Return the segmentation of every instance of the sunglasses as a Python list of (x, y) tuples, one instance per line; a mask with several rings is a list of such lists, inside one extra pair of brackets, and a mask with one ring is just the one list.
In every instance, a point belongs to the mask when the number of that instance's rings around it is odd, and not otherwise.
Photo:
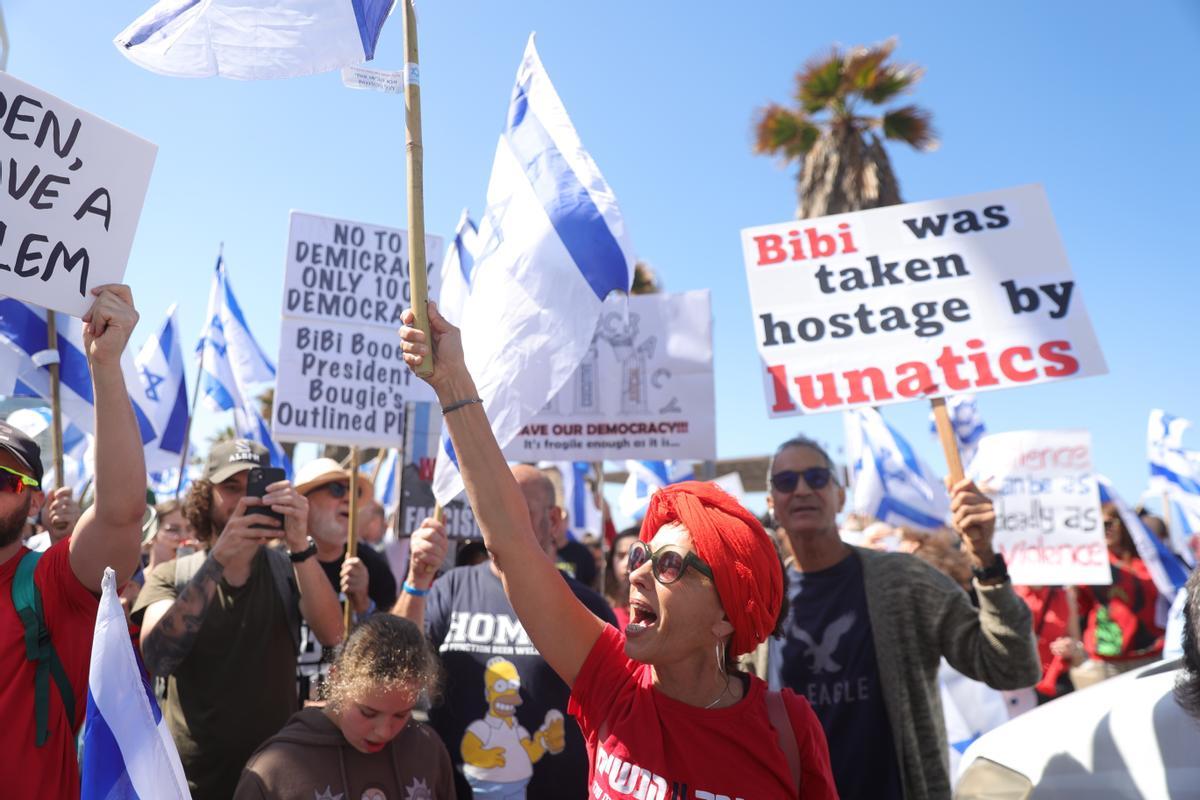
[[(324, 485), (322, 488), (327, 491), (335, 499), (341, 499), (347, 496), (349, 492), (349, 488), (348, 484), (333, 482)], [(360, 485), (357, 492), (358, 497), (362, 497), (363, 491)]]
[(6, 467), (0, 466), (0, 491), (17, 494), (22, 494), (26, 489), (35, 490), (39, 488), (39, 482), (35, 479)]
[(777, 491), (785, 494), (793, 492), (802, 478), (807, 486), (815, 491), (825, 488), (830, 482), (833, 476), (832, 471), (826, 467), (811, 467), (800, 471), (786, 470), (773, 474), (770, 479), (771, 486)]
[(711, 580), (715, 579), (711, 568), (693, 552), (683, 553), (672, 545), (667, 545), (654, 552), (646, 542), (638, 541), (630, 547), (627, 563), (629, 573), (633, 573), (648, 560), (651, 562), (653, 575), (660, 584), (669, 585), (679, 580), (690, 566)]

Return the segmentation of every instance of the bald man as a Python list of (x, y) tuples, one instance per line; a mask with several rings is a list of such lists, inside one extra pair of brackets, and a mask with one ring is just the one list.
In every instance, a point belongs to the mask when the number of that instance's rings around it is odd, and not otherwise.
[[(570, 690), (534, 649), (505, 595), (499, 574), (490, 559), (478, 565), (452, 569), (434, 583), (434, 576), (445, 557), (448, 544), (444, 525), (429, 517), (412, 535), (409, 572), (393, 612), (423, 626), (440, 653), (448, 675), (443, 704), (432, 709), (429, 717), (454, 759), (459, 798), (586, 798), (588, 762), (583, 740), (572, 718), (565, 714)], [(533, 528), (548, 561), (557, 561), (556, 541), (567, 524), (563, 510), (557, 505), (553, 483), (534, 466), (518, 465), (512, 469), (525, 497)], [(575, 595), (601, 619), (616, 625), (612, 610), (600, 595), (564, 574)]]

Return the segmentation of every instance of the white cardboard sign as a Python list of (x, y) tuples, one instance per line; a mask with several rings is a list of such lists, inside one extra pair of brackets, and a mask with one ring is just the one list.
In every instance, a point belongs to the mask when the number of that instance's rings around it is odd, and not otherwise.
[(0, 294), (80, 317), (93, 305), (92, 287), (122, 281), (158, 146), (0, 71)]
[(994, 548), (1005, 558), (1013, 583), (1027, 585), (1105, 585), (1111, 582), (1097, 483), (1093, 473), (1090, 433), (1084, 430), (1010, 432), (983, 437), (971, 466), (971, 473), (995, 504), (996, 522)]
[(1036, 185), (753, 228), (742, 230), (743, 251), (769, 416), (775, 417), (830, 411), (1103, 374), (1107, 368), (1041, 187)]
[[(279, 357), (272, 428), (277, 439), (373, 447), (397, 447), (402, 436), (405, 403), (436, 400), (429, 386), (415, 377), (403, 362), (397, 333), (401, 313), (412, 304), (408, 279), (408, 236), (405, 230), (292, 212), (284, 288)], [(432, 278), (441, 259), (442, 239), (426, 236), (426, 254)]]
[(704, 290), (674, 294), (615, 296), (605, 302), (590, 349), (580, 367), (547, 407), (525, 426), (504, 451), (507, 458), (517, 461), (562, 461), (710, 459), (715, 457), (715, 397), (712, 364), (712, 325), (710, 292)]

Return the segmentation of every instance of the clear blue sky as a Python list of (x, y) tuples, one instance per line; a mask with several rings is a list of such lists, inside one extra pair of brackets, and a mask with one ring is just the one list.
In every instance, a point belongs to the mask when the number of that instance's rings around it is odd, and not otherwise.
[[(786, 220), (795, 212), (794, 171), (750, 153), (751, 117), (764, 102), (789, 98), (795, 69), (833, 44), (871, 43), (899, 35), (899, 58), (928, 68), (912, 100), (932, 110), (943, 144), (933, 155), (891, 149), (906, 201), (951, 196), (1036, 182), (1044, 184), (1111, 371), (1103, 377), (980, 395), (980, 407), (990, 431), (1084, 426), (1093, 432), (1098, 465), (1132, 502), (1146, 485), (1145, 434), (1148, 411), (1157, 406), (1200, 421), (1194, 314), (1200, 295), (1197, 260), (1200, 106), (1196, 102), (1195, 53), (1200, 52), (1200, 7), (1190, 0), (1149, 0), (1133, 9), (1103, 4), (929, 2), (920, 4), (773, 2), (423, 2), (419, 2), (428, 228), (447, 236), (465, 205), (479, 216), (497, 137), (525, 40), (536, 29), (543, 60), (583, 139), (619, 198), (638, 254), (654, 266), (668, 290), (713, 289), (719, 456), (761, 454), (798, 430), (841, 448), (841, 418), (838, 414), (770, 421), (765, 416), (739, 242), (740, 228)], [(186, 338), (197, 336), (219, 241), (223, 243), (234, 286), (263, 346), (275, 352), (289, 209), (405, 227), (403, 102), (393, 97), (344, 89), (336, 73), (281, 82), (169, 79), (142, 70), (119, 56), (110, 39), (150, 5), (152, 0), (4, 0), (13, 74), (159, 144), (158, 158), (127, 274), (143, 314), (138, 346), (177, 300)], [(943, 464), (922, 403), (887, 407), (885, 414), (933, 464)], [(403, 62), (399, 17), (385, 25), (375, 65), (395, 69)]]

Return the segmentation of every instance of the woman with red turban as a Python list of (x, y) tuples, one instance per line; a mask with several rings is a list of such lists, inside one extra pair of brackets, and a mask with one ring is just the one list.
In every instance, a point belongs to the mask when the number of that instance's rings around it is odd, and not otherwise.
[[(702, 797), (757, 798), (836, 798), (823, 730), (805, 699), (788, 691), (770, 693), (762, 680), (735, 670), (736, 657), (752, 650), (777, 628), (784, 600), (783, 568), (771, 540), (754, 516), (712, 483), (688, 482), (662, 489), (653, 497), (630, 556), (630, 622), (623, 633), (603, 623), (578, 602), (537, 543), (524, 498), (496, 442), (464, 360), (460, 333), (428, 304), (435, 359), (433, 374), (426, 379), (438, 395), (470, 502), (509, 599), (530, 638), (548, 664), (572, 687), (570, 709), (585, 737), (591, 761), (589, 797), (669, 800)], [(412, 326), (411, 309), (400, 332), (406, 362), (415, 368), (431, 350), (424, 334)]]

